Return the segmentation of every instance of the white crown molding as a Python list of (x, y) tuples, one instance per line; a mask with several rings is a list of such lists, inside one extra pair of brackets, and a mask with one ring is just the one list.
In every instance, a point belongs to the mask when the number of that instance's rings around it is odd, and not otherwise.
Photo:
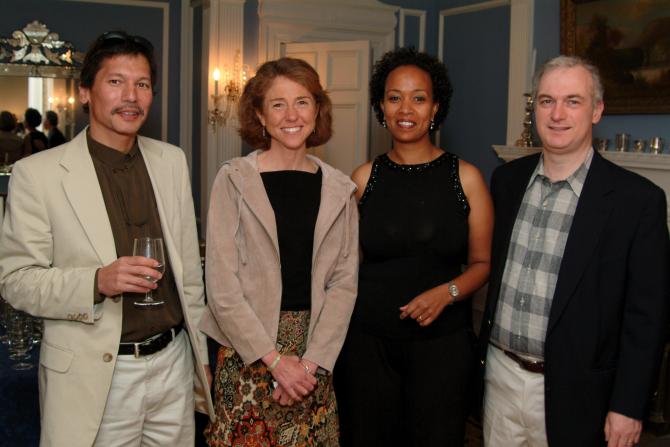
[(419, 17), (419, 46), (418, 50), (422, 52), (425, 51), (426, 16), (426, 11), (417, 9), (408, 9), (400, 8), (399, 12), (398, 27), (398, 47), (405, 47), (405, 17)]
[(84, 3), (91, 3), (106, 4), (128, 6), (161, 9), (163, 13), (162, 30), (162, 45), (163, 51), (162, 55), (161, 68), (161, 96), (162, 100), (161, 117), (161, 140), (167, 141), (168, 121), (168, 86), (169, 42), (169, 11), (170, 13), (169, 3), (155, 1), (133, 0), (64, 0), (66, 1)]

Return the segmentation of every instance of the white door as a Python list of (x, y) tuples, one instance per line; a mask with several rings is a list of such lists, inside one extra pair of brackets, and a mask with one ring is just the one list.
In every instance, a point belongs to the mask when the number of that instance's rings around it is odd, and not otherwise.
[(314, 67), (318, 73), (322, 84), (329, 94), (333, 107), (333, 136), (325, 145), (309, 150), (315, 155), (348, 175), (357, 167), (368, 160), (369, 124), (370, 110), (368, 98), (368, 87), (370, 72), (370, 48), (369, 41), (340, 41), (338, 42), (301, 43), (287, 43), (282, 45), (282, 55), (302, 59)]

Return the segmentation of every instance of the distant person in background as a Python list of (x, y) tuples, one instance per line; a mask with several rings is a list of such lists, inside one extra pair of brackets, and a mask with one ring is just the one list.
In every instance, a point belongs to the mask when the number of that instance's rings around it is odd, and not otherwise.
[(36, 153), (48, 148), (48, 140), (45, 134), (36, 128), (42, 123), (42, 116), (36, 109), (28, 108), (25, 113), (24, 118), (25, 133), (24, 140), (24, 151), (25, 155), (28, 155)]
[(13, 114), (7, 111), (2, 111), (0, 114), (0, 164), (11, 164), (23, 156), (23, 141), (14, 132), (16, 125), (16, 119)]
[(62, 144), (68, 141), (58, 127), (58, 116), (56, 112), (50, 110), (45, 113), (45, 117), (43, 127), (46, 132), (47, 137), (48, 141), (48, 147), (52, 148)]
[(14, 130), (14, 132), (23, 142), (23, 139), (25, 135), (25, 130), (23, 122), (19, 121), (16, 115), (12, 114), (13, 117), (16, 122), (16, 126)]

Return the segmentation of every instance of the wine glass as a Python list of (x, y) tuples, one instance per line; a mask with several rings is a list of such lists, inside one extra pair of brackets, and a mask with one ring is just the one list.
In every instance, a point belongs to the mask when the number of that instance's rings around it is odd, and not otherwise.
[[(134, 238), (133, 255), (136, 256), (141, 256), (153, 259), (157, 261), (160, 264), (154, 268), (162, 274), (165, 270), (165, 259), (164, 255), (163, 242), (161, 238), (151, 238), (146, 237), (142, 238)], [(153, 298), (151, 289), (148, 290), (143, 300), (133, 302), (137, 306), (154, 306), (164, 304), (164, 301), (155, 299)], [(144, 278), (155, 283), (157, 280), (150, 276), (145, 276)]]

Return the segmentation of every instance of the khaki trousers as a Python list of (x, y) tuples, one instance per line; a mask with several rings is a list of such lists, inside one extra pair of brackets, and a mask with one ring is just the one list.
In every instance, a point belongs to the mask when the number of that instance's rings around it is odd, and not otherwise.
[(118, 356), (101, 424), (94, 445), (98, 447), (160, 447), (173, 446), (186, 447), (193, 446), (195, 430), (194, 425), (193, 363), (191, 349), (186, 331), (182, 330), (180, 334), (164, 349), (152, 355), (136, 358), (132, 355), (122, 355)]
[(490, 346), (488, 350), (485, 381), (484, 416), (483, 430), (485, 446), (490, 447), (542, 447), (547, 446), (545, 419), (544, 392), (544, 375), (527, 371), (523, 369), (514, 361), (508, 357), (498, 348)]

